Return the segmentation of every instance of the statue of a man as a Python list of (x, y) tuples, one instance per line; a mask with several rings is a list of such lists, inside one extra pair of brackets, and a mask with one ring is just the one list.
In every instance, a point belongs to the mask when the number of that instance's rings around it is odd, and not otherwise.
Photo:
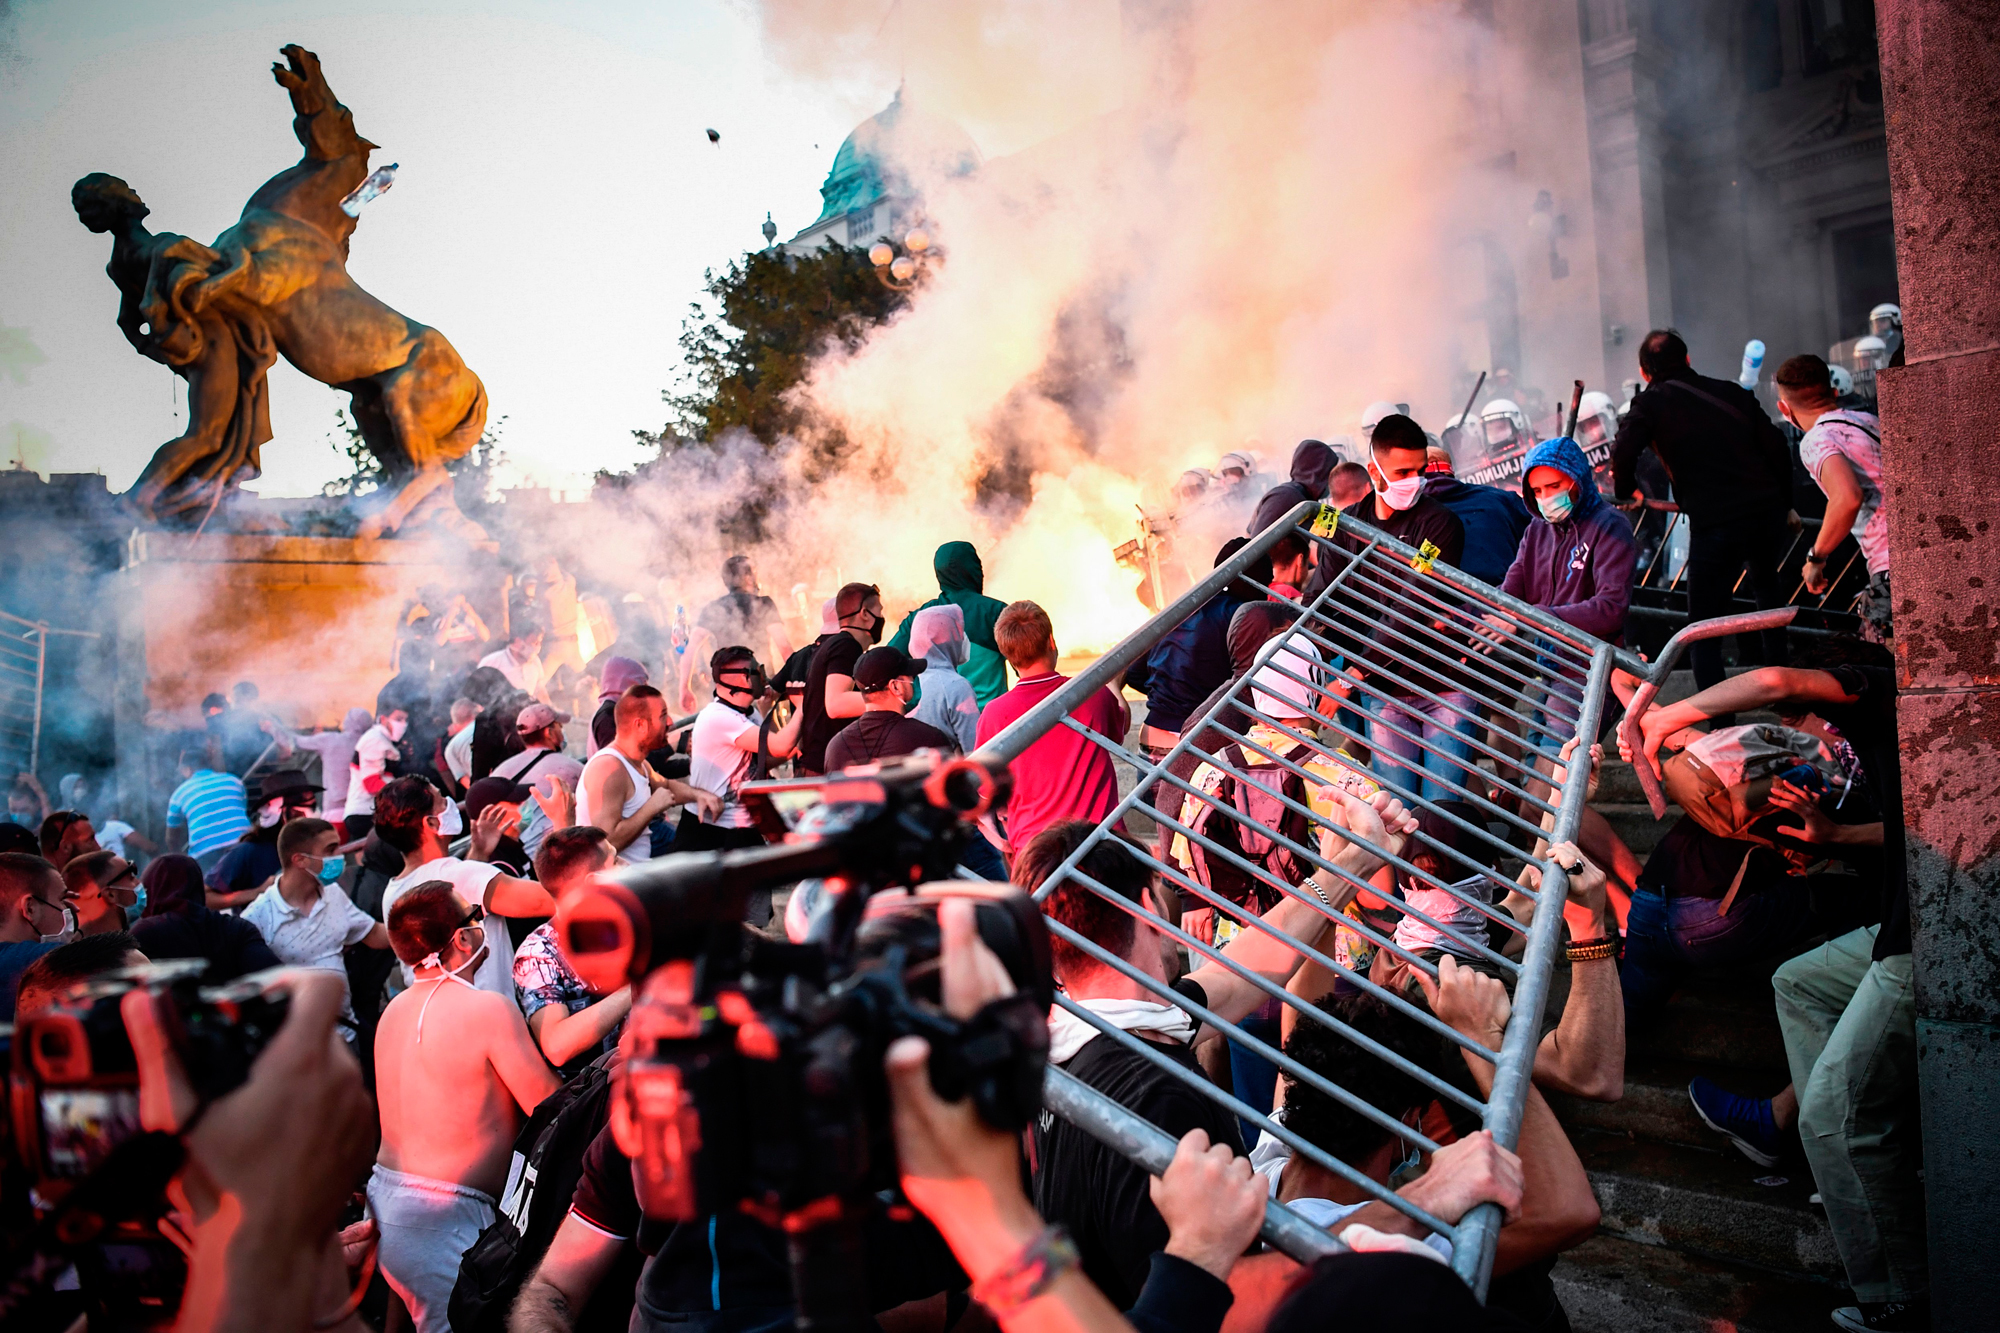
[(259, 447), (271, 438), (265, 374), (277, 354), (260, 320), (231, 319), (229, 303), (214, 303), (196, 312), (187, 307), (184, 291), (220, 260), (215, 251), (182, 235), (149, 232), (142, 223), (150, 210), (123, 179), (96, 172), (76, 182), (71, 202), (88, 231), (113, 235), (113, 252), (106, 271), (121, 295), (117, 324), (137, 351), (168, 366), (187, 381), (189, 410), (186, 431), (159, 447), (130, 494), (138, 510), (151, 517), (209, 509), (222, 488), (259, 475)]
[[(376, 146), (355, 133), (351, 114), (333, 95), (313, 54), (291, 44), (273, 74), (290, 95), (304, 157), (255, 191), (238, 222), (207, 248), (184, 237), (147, 233), (139, 224), (146, 208), (124, 182), (100, 174), (84, 178), (72, 191), (79, 216), (90, 230), (116, 233), (110, 272), (122, 295), (120, 326), (141, 352), (167, 363), (190, 380), (190, 431), (159, 449), (130, 496), (143, 514), (161, 515), (214, 504), (214, 489), (255, 473), (258, 446), (270, 437), (263, 375), (277, 354), (314, 379), (351, 393), (354, 417), (394, 493), (361, 527), (363, 537), (394, 531), (415, 517), (472, 535), (482, 535), (456, 509), (444, 463), (466, 455), (480, 439), (488, 408), (484, 388), (442, 334), (393, 310), (354, 283), (345, 266), (356, 221), (341, 204), (369, 175), (368, 155)], [(237, 373), (229, 375), (224, 348), (228, 346)]]

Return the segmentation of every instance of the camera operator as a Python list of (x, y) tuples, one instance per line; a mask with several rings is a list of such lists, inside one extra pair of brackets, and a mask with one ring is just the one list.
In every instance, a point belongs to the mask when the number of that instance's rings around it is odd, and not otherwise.
[[(1035, 1201), (1045, 1216), (1070, 1228), (1087, 1274), (1122, 1308), (1133, 1305), (1153, 1256), (1167, 1241), (1167, 1227), (1149, 1197), (1146, 1172), (1091, 1136), (1044, 1111), (1036, 1127)], [(1051, 1011), (1051, 1061), (1175, 1136), (1201, 1128), (1212, 1142), (1241, 1148), (1236, 1118), (1079, 1019), (1060, 1009)], [(1264, 992), (1220, 964), (1209, 963), (1178, 979), (1178, 951), (1172, 939), (1078, 884), (1064, 883), (1043, 903), (1047, 914), (1154, 979), (1231, 1022), (1244, 1018), (1265, 1002)], [(1194, 1023), (1183, 1010), (1159, 1001), (1155, 992), (1058, 937), (1052, 941), (1056, 978), (1070, 997), (1194, 1071)], [(1080, 870), (1140, 906), (1167, 917), (1149, 867), (1120, 842), (1106, 840), (1084, 855)], [(1332, 935), (1335, 914), (1354, 893), (1351, 885), (1320, 870), (1325, 909), (1287, 895), (1263, 919), (1311, 947)], [(1341, 793), (1343, 825), (1369, 843), (1398, 855), (1417, 822), (1385, 791), (1366, 803)], [(1015, 867), (1016, 886), (1032, 890), (1077, 847), (1093, 826), (1075, 820), (1046, 829), (1024, 850)], [(1284, 986), (1303, 960), (1259, 929), (1244, 929), (1225, 949), (1233, 962)], [(1323, 830), (1320, 850), (1327, 859), (1364, 881), (1385, 863), (1359, 844)]]
[[(304, 1333), (348, 1296), (349, 1281), (336, 1229), (339, 1215), (366, 1166), (375, 1131), (374, 1109), (362, 1087), (359, 1066), (334, 1029), (346, 992), (341, 978), (323, 972), (290, 972), (278, 984), (290, 994), (290, 1016), (254, 1063), (247, 1083), (203, 1108), (168, 1036), (173, 1021), (153, 992), (138, 988), (123, 996), (122, 1011), (139, 1069), (141, 1122), (146, 1129), (181, 1133), (188, 1155), (168, 1194), (190, 1221), (189, 1271), (177, 1333)], [(352, 1315), (330, 1327), (357, 1331), (365, 1327)]]

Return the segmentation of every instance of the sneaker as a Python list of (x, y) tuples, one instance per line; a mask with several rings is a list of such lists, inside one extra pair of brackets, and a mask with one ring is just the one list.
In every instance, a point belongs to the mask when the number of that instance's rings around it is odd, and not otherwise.
[(1927, 1333), (1931, 1326), (1929, 1301), (1924, 1298), (1912, 1301), (1867, 1303), (1836, 1309), (1830, 1314), (1834, 1327), (1854, 1333)]
[(1728, 1092), (1704, 1077), (1697, 1077), (1689, 1084), (1688, 1095), (1699, 1117), (1710, 1129), (1727, 1136), (1736, 1149), (1754, 1163), (1767, 1168), (1778, 1165), (1781, 1142), (1773, 1117), (1770, 1100), (1748, 1097)]

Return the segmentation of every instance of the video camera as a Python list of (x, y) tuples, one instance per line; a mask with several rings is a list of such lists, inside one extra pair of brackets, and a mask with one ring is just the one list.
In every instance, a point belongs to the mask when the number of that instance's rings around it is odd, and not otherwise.
[[(737, 1209), (787, 1233), (800, 1330), (867, 1324), (860, 1223), (898, 1179), (883, 1056), (894, 1039), (914, 1034), (929, 1040), (931, 1085), (948, 1101), (970, 1096), (984, 1120), (1000, 1130), (1020, 1131), (1040, 1108), (1053, 986), (1047, 929), (1033, 900), (1010, 887), (956, 879), (958, 859), (977, 817), (1003, 802), (1009, 785), (1005, 769), (925, 753), (812, 781), (746, 784), (744, 800), (788, 841), (749, 851), (681, 855), (616, 870), (564, 896), (555, 921), (564, 952), (582, 978), (603, 993), (631, 981), (639, 987), (623, 1036), (610, 1113), (613, 1135), (634, 1164), (638, 1199), (649, 1218), (683, 1221)], [(953, 897), (973, 900), (979, 936), (1006, 967), (1017, 991), (961, 1021), (941, 1008), (938, 906)], [(753, 892), (812, 879), (798, 889), (823, 899), (802, 942), (780, 942), (744, 926), (745, 903)]]
[[(138, 1066), (120, 1006), (126, 993), (144, 988), (159, 997), (167, 1036), (203, 1106), (244, 1084), (255, 1059), (284, 1023), (291, 1001), (282, 993), (267, 993), (268, 974), (253, 974), (219, 987), (199, 984), (207, 960), (190, 958), (119, 969), (78, 984), (47, 1008), (21, 1019), (13, 1032), (9, 1099), (14, 1165), (30, 1179), (40, 1220), (25, 1260), (31, 1270), (56, 1260), (74, 1262), (97, 1328), (166, 1328), (175, 1317), (187, 1274), (182, 1251), (159, 1230), (168, 1206), (163, 1192), (185, 1157), (178, 1137), (142, 1131)], [(22, 1283), (6, 1283), (6, 1295), (22, 1295)], [(11, 1304), (0, 1294), (0, 1318)]]

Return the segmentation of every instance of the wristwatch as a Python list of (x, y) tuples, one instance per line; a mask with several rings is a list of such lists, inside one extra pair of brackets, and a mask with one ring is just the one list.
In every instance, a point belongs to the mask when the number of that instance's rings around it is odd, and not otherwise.
[(1824, 565), (1828, 561), (1828, 557), (1820, 554), (1816, 551), (1809, 551), (1808, 555), (1804, 558), (1804, 563)]

